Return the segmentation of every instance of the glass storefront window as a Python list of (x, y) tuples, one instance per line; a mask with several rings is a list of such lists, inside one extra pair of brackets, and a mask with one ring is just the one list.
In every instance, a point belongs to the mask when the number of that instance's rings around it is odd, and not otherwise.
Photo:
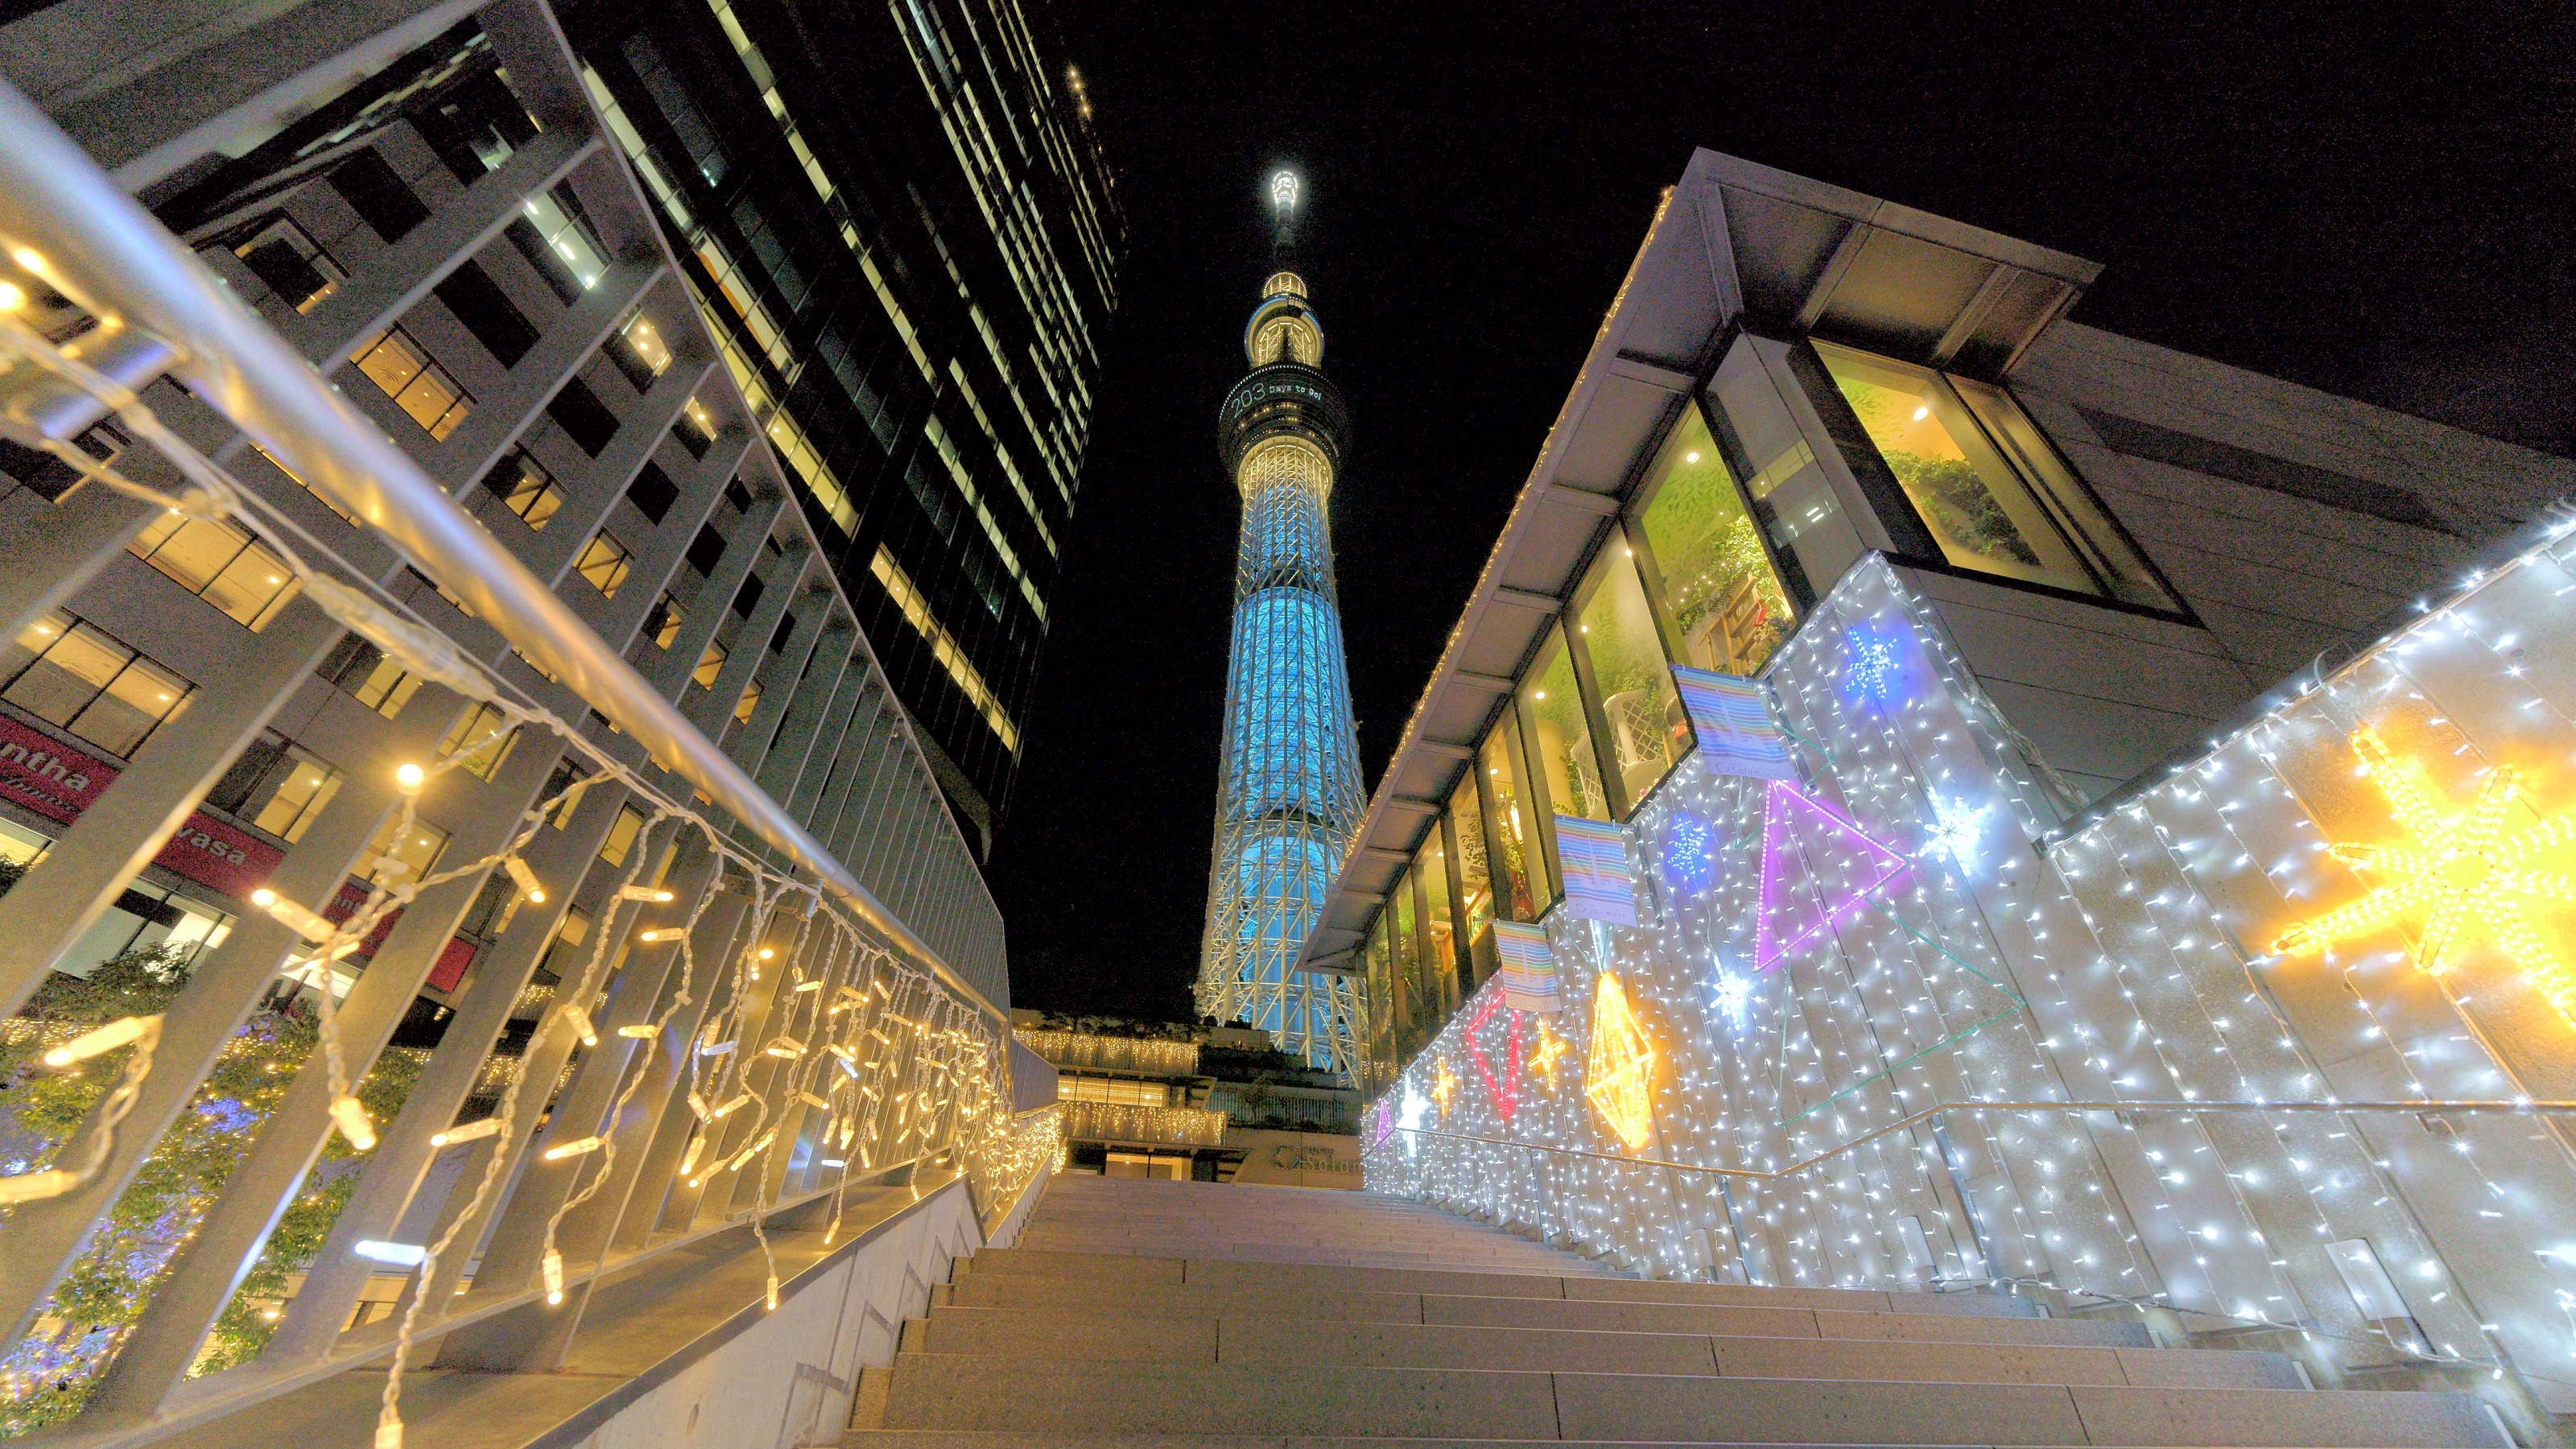
[(1434, 1013), (1421, 1000), (1422, 964), (1412, 872), (1408, 869), (1396, 880), (1382, 913), (1390, 919), (1391, 969), (1395, 982), (1396, 1031), (1399, 1056), (1408, 1060), (1429, 1040)]
[(1437, 1019), (1443, 1019), (1454, 1010), (1466, 991), (1459, 969), (1459, 949), (1451, 891), (1452, 885), (1443, 832), (1436, 822), (1417, 854), (1413, 874), (1422, 895), (1426, 997), (1437, 1004)]
[(1501, 874), (1510, 888), (1509, 918), (1525, 922), (1537, 919), (1541, 889), (1534, 882), (1531, 847), (1535, 822), (1523, 786), (1514, 742), (1518, 733), (1516, 710), (1507, 705), (1501, 717), (1488, 734), (1477, 761), (1492, 801), (1491, 839), (1500, 856)]
[(1534, 769), (1545, 796), (1539, 814), (1554, 813), (1598, 820), (1611, 819), (1609, 800), (1603, 786), (1589, 725), (1579, 692), (1574, 667), (1560, 628), (1552, 625), (1535, 666), (1524, 676), (1518, 702), (1526, 721)]
[(1578, 597), (1577, 631), (1588, 656), (1607, 735), (1601, 761), (1617, 771), (1621, 802), (1630, 808), (1657, 784), (1692, 743), (1689, 728), (1681, 710), (1653, 612), (1640, 581), (1631, 546), (1617, 535), (1602, 553)]
[[(1962, 390), (1940, 373), (1818, 341), (1816, 349), (1854, 413), (1951, 565), (2088, 594), (2105, 594), (2123, 570), (2097, 568), (2115, 545), (2141, 577), (2145, 571), (2067, 473), (2062, 494), (2050, 486), (2058, 480), (2017, 467), (1962, 400)], [(2011, 404), (2004, 395), (1988, 388), (1981, 400), (1999, 421)], [(2039, 444), (2033, 429), (2025, 441)]]
[(1489, 930), (1496, 904), (1482, 801), (1476, 782), (1481, 766), (1472, 766), (1453, 793), (1450, 808), (1460, 893), (1460, 932), (1470, 969), (1468, 975), (1469, 989), (1488, 978), (1498, 966)]
[(1368, 932), (1365, 960), (1365, 977), (1370, 1019), (1370, 1051), (1390, 1079), (1401, 1062), (1394, 1025), (1396, 1012), (1389, 931), (1391, 912), (1382, 909)]
[(1793, 621), (1791, 605), (1736, 481), (1696, 407), (1686, 409), (1648, 476), (1639, 523), (1649, 561), (1660, 582), (1665, 604), (1681, 637), (1684, 663), (1747, 677), (1756, 672), (1787, 635)]

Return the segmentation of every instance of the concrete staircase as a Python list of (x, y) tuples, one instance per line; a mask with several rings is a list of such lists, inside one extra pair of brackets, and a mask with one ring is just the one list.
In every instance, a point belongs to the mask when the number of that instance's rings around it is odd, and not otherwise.
[(2027, 1300), (1982, 1296), (1645, 1282), (1419, 1205), (1352, 1192), (1059, 1177), (1016, 1247), (983, 1251), (934, 1292), (928, 1317), (907, 1323), (894, 1365), (865, 1370), (846, 1449), (1028, 1449), (1057, 1444), (1145, 1449), (1421, 1449), (1395, 1441), (1934, 1445), (2329, 1446), (2333, 1449), (2510, 1449), (2494, 1413), (2468, 1394), (2312, 1391), (2296, 1362), (2280, 1353), (2155, 1348), (2136, 1322), (2046, 1318)]

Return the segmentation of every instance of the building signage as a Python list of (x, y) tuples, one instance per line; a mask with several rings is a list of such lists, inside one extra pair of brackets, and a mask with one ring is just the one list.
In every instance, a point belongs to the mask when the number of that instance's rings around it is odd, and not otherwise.
[[(122, 772), (10, 717), (0, 716), (0, 797), (63, 825), (75, 821)], [(183, 822), (155, 858), (155, 863), (185, 878), (234, 898), (245, 898), (278, 866), (283, 852), (200, 810)]]

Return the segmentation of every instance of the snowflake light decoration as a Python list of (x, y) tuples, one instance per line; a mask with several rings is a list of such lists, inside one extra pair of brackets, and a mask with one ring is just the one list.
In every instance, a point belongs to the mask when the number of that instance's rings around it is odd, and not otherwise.
[(1894, 640), (1879, 631), (1855, 628), (1847, 636), (1848, 657), (1843, 676), (1845, 694), (1856, 702), (1862, 700), (1887, 701), (1894, 693), (1901, 677), (1903, 665)]
[(2525, 864), (2544, 851), (2576, 841), (2576, 811), (2565, 812), (2506, 835), (2505, 818), (2519, 798), (2519, 773), (2510, 765), (2496, 765), (2474, 803), (2461, 814), (2445, 817), (2369, 727), (2354, 732), (2352, 745), (2412, 841), (2392, 844), (2332, 843), (2334, 857), (2386, 879), (2359, 899), (2290, 927), (2273, 946), (2276, 953), (2301, 954), (2376, 929), (2421, 910), (2423, 915), (2413, 952), (2419, 968), (2438, 976), (2454, 965), (2453, 950), (2469, 926), (2481, 926), (2565, 1020), (2576, 1026), (2576, 975), (2523, 917), (2524, 899), (2576, 904), (2576, 880), (2565, 873), (2531, 870)]
[(1708, 986), (1713, 1009), (1725, 1019), (1732, 1031), (1740, 1034), (1749, 1023), (1752, 985), (1748, 977), (1731, 969), (1722, 960), (1716, 974)]
[(1995, 809), (1991, 804), (1971, 807), (1962, 799), (1936, 796), (1931, 799), (1937, 823), (1927, 834), (1919, 853), (1925, 856), (1947, 856), (1961, 871), (1973, 871), (1978, 863), (1979, 848), (1985, 831), (1985, 822)]

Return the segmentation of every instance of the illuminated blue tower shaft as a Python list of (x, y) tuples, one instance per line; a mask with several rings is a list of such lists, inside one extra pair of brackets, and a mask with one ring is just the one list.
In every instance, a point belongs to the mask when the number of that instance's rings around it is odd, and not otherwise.
[(1364, 804), (1332, 564), (1328, 503), (1338, 464), (1348, 449), (1348, 425), (1338, 392), (1320, 371), (1323, 337), (1294, 272), (1271, 276), (1245, 334), (1251, 372), (1231, 391), (1220, 413), (1220, 447), (1243, 504), (1215, 843), (1197, 998), (1201, 1011), (1223, 1021), (1242, 1019), (1276, 1036), (1282, 1050), (1349, 1078), (1364, 1031), (1357, 985), (1348, 978), (1292, 971), (1361, 820)]

